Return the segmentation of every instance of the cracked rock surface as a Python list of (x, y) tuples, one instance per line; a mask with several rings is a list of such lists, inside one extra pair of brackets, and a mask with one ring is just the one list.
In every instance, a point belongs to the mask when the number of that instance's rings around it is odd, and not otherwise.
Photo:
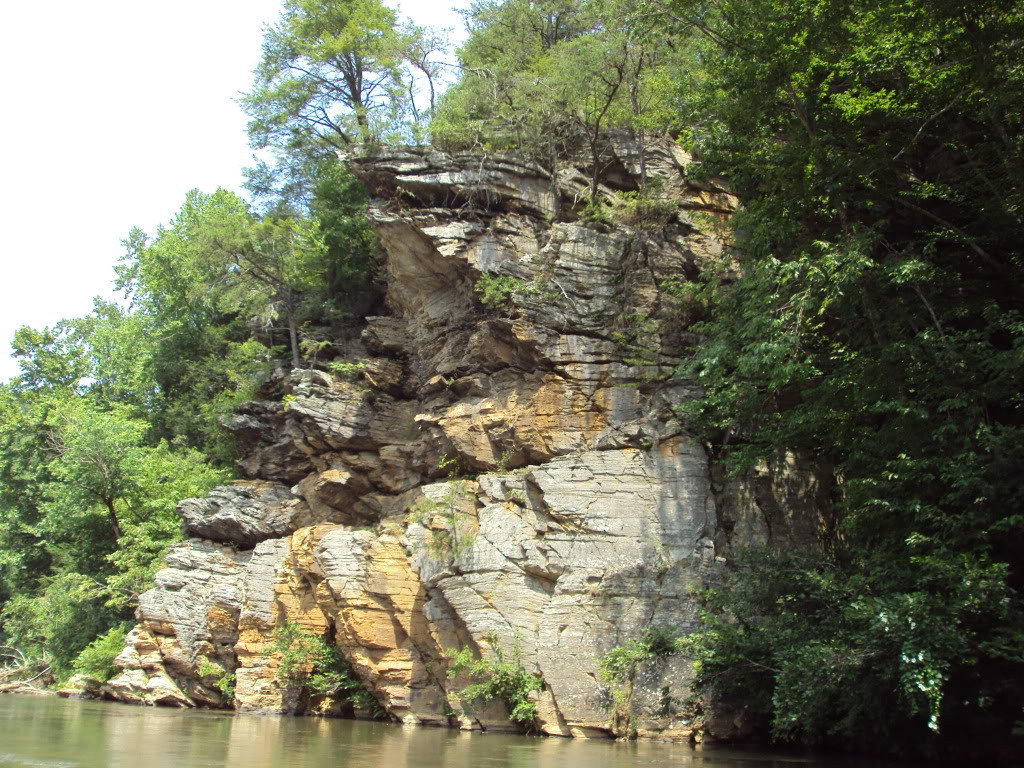
[[(381, 238), (386, 311), (368, 318), (350, 354), (362, 364), (355, 382), (317, 370), (297, 370), (278, 378), (276, 396), (248, 404), (223, 423), (239, 445), (239, 469), (249, 478), (178, 506), (188, 540), (174, 547), (152, 590), (141, 596), (137, 626), (103, 695), (123, 700), (186, 706), (225, 706), (210, 666), (236, 675), (235, 708), (245, 711), (324, 712), (324, 704), (279, 681), (272, 646), (275, 628), (294, 623), (338, 646), (366, 688), (396, 722), (511, 730), (504, 704), (461, 701), (456, 693), (469, 681), (449, 675), (447, 650), (468, 647), (486, 655), (496, 644), (546, 681), (536, 700), (542, 732), (572, 737), (616, 734), (610, 691), (598, 679), (598, 657), (653, 626), (684, 634), (698, 625), (692, 589), (716, 582), (733, 548), (748, 543), (813, 544), (829, 492), (808, 463), (787, 456), (745, 478), (729, 479), (676, 418), (674, 406), (699, 393), (670, 375), (697, 339), (687, 328), (687, 309), (661, 289), (668, 280), (686, 279), (725, 248), (717, 235), (693, 222), (727, 216), (736, 202), (723, 188), (690, 185), (682, 171), (689, 159), (676, 146), (649, 146), (645, 166), (679, 202), (676, 212), (656, 225), (594, 225), (578, 218), (580, 193), (589, 183), (580, 169), (545, 170), (507, 157), (451, 156), (428, 150), (390, 150), (348, 162), (375, 199), (369, 214)], [(641, 736), (686, 739), (691, 726), (668, 706), (688, 695), (689, 663), (673, 657), (638, 669), (631, 707)], [(616, 188), (637, 188), (640, 162), (633, 144), (614, 142)], [(500, 277), (512, 288), (501, 306), (483, 306), (475, 286)]]

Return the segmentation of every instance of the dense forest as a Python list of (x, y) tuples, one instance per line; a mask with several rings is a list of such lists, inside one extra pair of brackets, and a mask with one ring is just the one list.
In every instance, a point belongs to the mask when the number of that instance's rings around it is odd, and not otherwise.
[[(27, 672), (66, 679), (118, 644), (164, 552), (180, 534), (174, 505), (233, 477), (233, 454), (218, 421), (260, 390), (278, 369), (312, 367), (346, 372), (345, 342), (379, 303), (376, 239), (363, 216), (367, 198), (337, 155), (389, 143), (432, 145), (451, 152), (514, 153), (551, 168), (570, 156), (590, 170), (586, 217), (604, 227), (615, 197), (603, 183), (607, 136), (627, 134), (639, 144), (669, 136), (693, 155), (692, 177), (725, 179), (744, 204), (732, 221), (729, 261), (671, 285), (703, 341), (676, 375), (700, 385), (705, 397), (682, 412), (690, 430), (737, 474), (774, 455), (812, 455), (833, 469), (838, 524), (814, 551), (749, 551), (733, 567), (728, 588), (704, 594), (704, 630), (678, 644), (696, 659), (699, 689), (707, 698), (741, 690), (776, 741), (934, 756), (1024, 734), (1024, 293), (1024, 8), (1018, 0), (480, 0), (464, 12), (468, 36), (451, 64), (445, 34), (406, 23), (378, 0), (286, 0), (280, 20), (266, 32), (262, 62), (243, 104), (261, 161), (248, 171), (250, 202), (224, 190), (190, 193), (169, 224), (153, 234), (131, 230), (115, 276), (125, 300), (43, 329), (21, 328), (12, 343), (22, 373), (0, 389), (0, 653)], [(652, 177), (633, 200), (656, 206), (662, 190)]]

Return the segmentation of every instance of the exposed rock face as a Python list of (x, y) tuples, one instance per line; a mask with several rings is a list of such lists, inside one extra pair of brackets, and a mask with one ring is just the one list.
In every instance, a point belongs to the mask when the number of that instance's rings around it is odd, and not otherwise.
[[(728, 481), (676, 418), (673, 406), (697, 393), (668, 375), (696, 339), (686, 331), (687, 308), (663, 290), (666, 281), (692, 277), (705, 259), (721, 257), (723, 244), (696, 219), (728, 215), (736, 203), (724, 190), (685, 182), (685, 154), (669, 146), (648, 147), (645, 164), (678, 204), (614, 227), (579, 220), (578, 202), (589, 181), (573, 167), (554, 174), (509, 158), (453, 157), (421, 149), (350, 160), (376, 200), (370, 212), (383, 244), (387, 316), (366, 318), (357, 383), (313, 370), (294, 371), (282, 380), (283, 402), (253, 402), (225, 423), (240, 445), (240, 468), (251, 478), (179, 507), (190, 540), (176, 547), (139, 607), (139, 623), (118, 663), (124, 671), (104, 689), (110, 697), (186, 706), (224, 704), (211, 668), (236, 675), (235, 707), (249, 711), (295, 711), (316, 706), (280, 677), (272, 647), (275, 628), (294, 623), (333, 642), (389, 716), (404, 722), (492, 728), (510, 727), (504, 706), (460, 702), (456, 693), (467, 681), (448, 678), (448, 648), (519, 649), (523, 665), (546, 681), (537, 701), (540, 729), (549, 734), (589, 736), (614, 733), (609, 690), (598, 681), (598, 657), (651, 626), (690, 631), (698, 621), (690, 588), (714, 582), (732, 546), (761, 540), (812, 541), (828, 491), (804, 465), (789, 459), (750, 478)], [(669, 658), (644, 666), (634, 682), (633, 713), (641, 734), (686, 738), (692, 727), (671, 704), (685, 697), (690, 673), (684, 659)], [(636, 146), (620, 143), (612, 175), (618, 189), (637, 188), (640, 164)]]
[(304, 500), (292, 494), (287, 486), (270, 482), (243, 482), (228, 486), (216, 488), (204, 499), (185, 499), (178, 506), (177, 511), (184, 521), (184, 529), (187, 534), (217, 542), (229, 543), (248, 549), (269, 538), (279, 538), (315, 522), (308, 506)]

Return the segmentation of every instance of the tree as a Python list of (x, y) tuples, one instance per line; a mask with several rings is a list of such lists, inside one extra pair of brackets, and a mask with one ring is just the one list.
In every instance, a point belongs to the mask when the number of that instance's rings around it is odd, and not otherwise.
[(146, 445), (147, 423), (130, 416), (125, 405), (104, 409), (93, 396), (44, 391), (3, 392), (0, 402), (4, 418), (0, 425), (0, 558), (0, 600), (4, 635), (25, 652), (51, 655), (60, 670), (67, 671), (71, 659), (99, 632), (126, 618), (139, 593), (148, 587), (153, 573), (168, 544), (180, 537), (180, 525), (173, 510), (181, 498), (200, 495), (227, 478), (223, 471), (212, 468), (199, 453), (162, 443)]
[(229, 220), (211, 222), (203, 246), (206, 256), (215, 260), (221, 259), (232, 273), (230, 282), (226, 280), (220, 306), (251, 316), (265, 316), (268, 322), (278, 314), (283, 314), (287, 328), (293, 369), (301, 366), (298, 327), (303, 293), (313, 288), (317, 279), (323, 275), (326, 265), (326, 250), (315, 221), (308, 219), (280, 218), (266, 218), (260, 221), (240, 217)]
[(538, 68), (540, 73), (538, 97), (551, 99), (553, 113), (561, 116), (561, 120), (581, 133), (585, 140), (590, 153), (591, 172), (590, 199), (596, 201), (602, 172), (602, 142), (609, 124), (624, 124), (622, 108), (628, 80), (632, 74), (630, 63), (630, 42), (625, 36), (616, 34), (593, 34), (559, 45)]
[(251, 118), (249, 133), (255, 147), (305, 147), (323, 144), (340, 149), (357, 142), (367, 143), (377, 140), (396, 123), (406, 91), (400, 70), (404, 45), (408, 44), (396, 30), (397, 15), (378, 0), (287, 0), (281, 20), (267, 31), (253, 90), (244, 97), (242, 104)]
[(631, 131), (641, 145), (641, 185), (645, 184), (644, 138), (648, 133), (668, 134), (678, 121), (678, 111), (668, 107), (691, 76), (679, 70), (696, 70), (698, 61), (687, 39), (669, 40), (653, 19), (641, 12), (635, 0), (544, 1), (508, 0), (475, 3), (466, 14), (471, 36), (458, 52), (464, 77), (443, 96), (431, 127), (435, 141), (448, 148), (458, 150), (474, 147), (500, 151), (513, 149), (547, 165), (578, 156), (581, 143), (589, 155), (591, 200), (596, 199), (598, 187), (608, 164), (607, 140), (612, 131)]
[(375, 284), (379, 263), (379, 241), (365, 214), (370, 199), (364, 187), (336, 157), (318, 165), (309, 208), (310, 215), (317, 221), (325, 249), (326, 269), (323, 275), (311, 288), (310, 297), (322, 304), (330, 304), (350, 320), (364, 317), (379, 298), (380, 288)]
[(472, 4), (465, 14), (469, 37), (458, 52), (462, 78), (443, 94), (431, 126), (432, 140), (444, 147), (456, 150), (477, 147), (498, 150), (516, 148), (541, 161), (550, 163), (563, 149), (564, 132), (558, 124), (564, 115), (550, 114), (552, 99), (535, 100), (543, 91), (543, 76), (535, 69), (556, 46), (594, 31), (598, 22), (592, 3), (582, 3), (577, 0), (481, 0)]
[(86, 356), (86, 347), (79, 331), (70, 321), (60, 321), (52, 328), (35, 329), (25, 326), (16, 331), (12, 344), (12, 356), (16, 358), (21, 371), (16, 387), (33, 389), (48, 388), (59, 390), (75, 391), (90, 371)]
[(33, 591), (51, 567), (52, 553), (37, 528), (41, 520), (46, 486), (52, 479), (48, 466), (50, 457), (47, 451), (45, 426), (51, 404), (49, 398), (35, 392), (17, 392), (7, 385), (0, 385), (0, 603), (16, 594)]
[(143, 421), (128, 417), (121, 411), (103, 411), (84, 397), (64, 401), (53, 411), (49, 420), (48, 449), (52, 456), (50, 470), (54, 480), (50, 487), (51, 505), (72, 515), (90, 510), (97, 504), (101, 505), (108, 518), (111, 538), (115, 544), (121, 537), (123, 529), (119, 516), (119, 502), (129, 496), (134, 487), (135, 477), (142, 450), (141, 445), (147, 426)]

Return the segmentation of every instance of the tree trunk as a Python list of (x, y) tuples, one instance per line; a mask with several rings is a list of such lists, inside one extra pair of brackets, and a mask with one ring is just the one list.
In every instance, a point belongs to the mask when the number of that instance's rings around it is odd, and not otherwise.
[(300, 363), (298, 341), (294, 311), (289, 307), (287, 310), (287, 318), (291, 351), (292, 363), (293, 369), (300, 369)]
[(119, 541), (122, 536), (122, 531), (116, 511), (113, 499), (104, 498), (103, 501), (108, 510), (110, 520), (115, 539), (115, 541)]

